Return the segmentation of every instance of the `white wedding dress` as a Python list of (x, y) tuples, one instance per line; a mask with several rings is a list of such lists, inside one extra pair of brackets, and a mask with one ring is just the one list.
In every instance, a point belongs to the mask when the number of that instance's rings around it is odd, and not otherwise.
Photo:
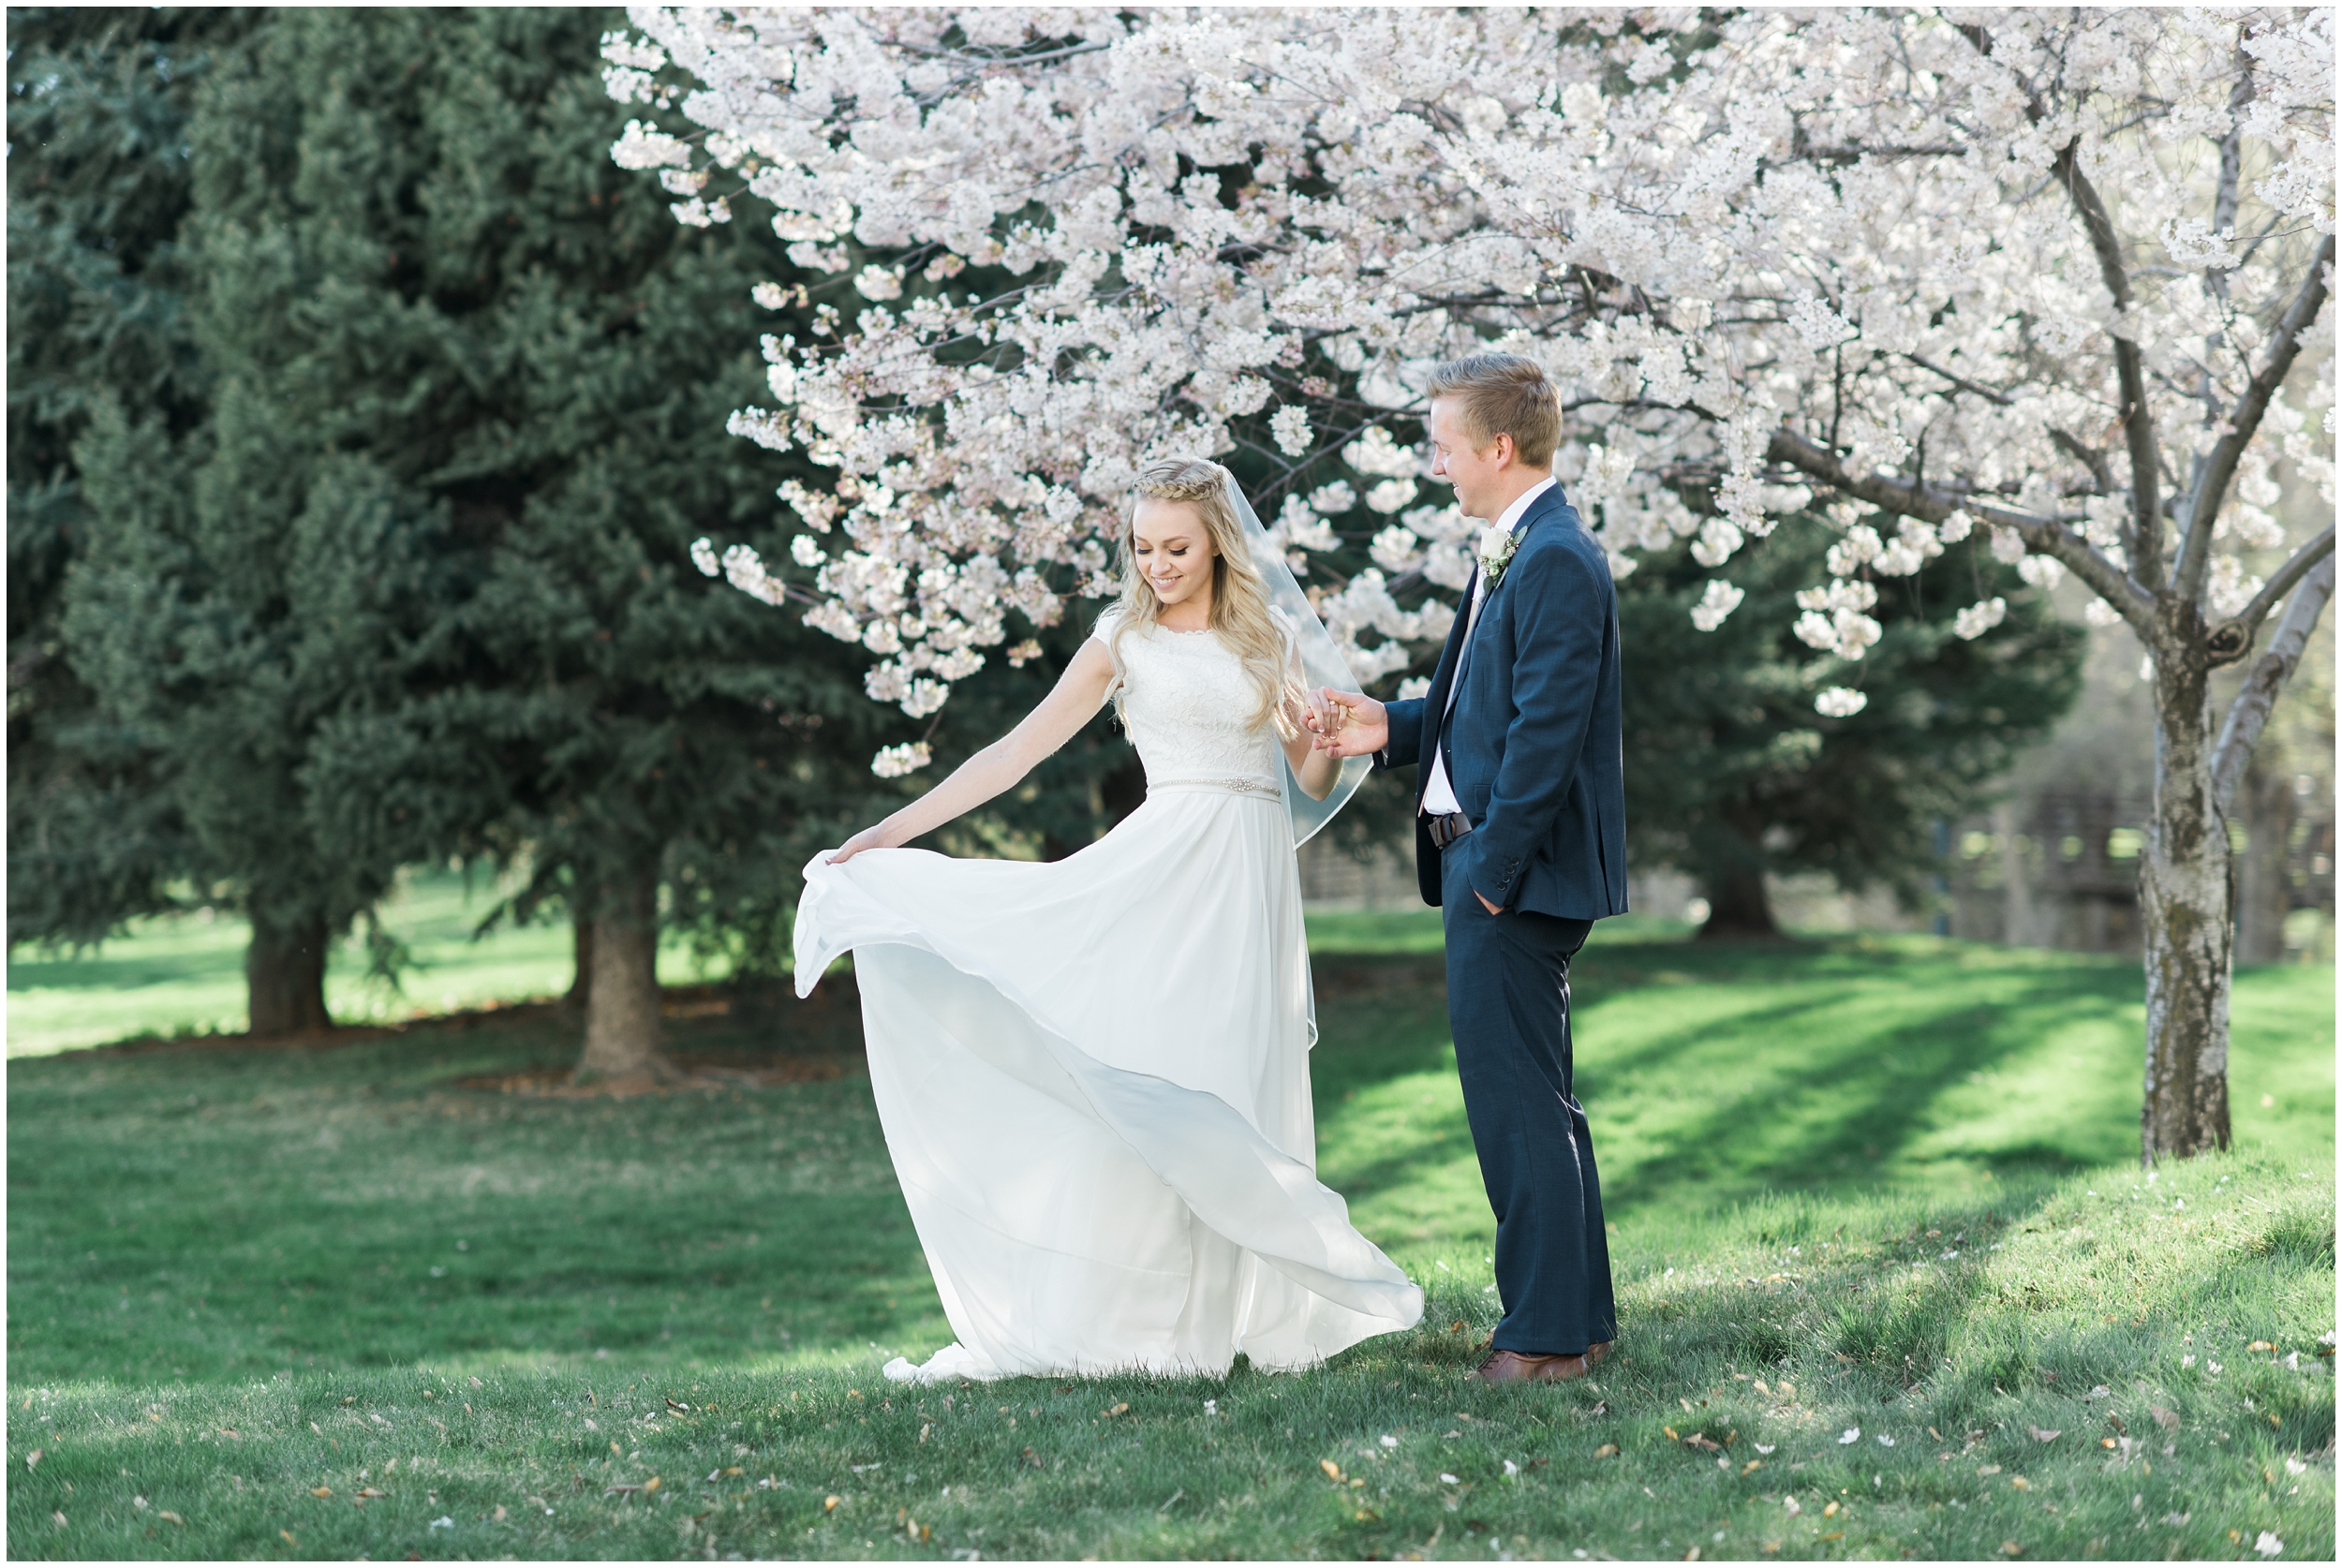
[(1214, 634), (1155, 630), (1124, 638), (1126, 722), (1148, 776), (1147, 801), (1104, 838), (1057, 864), (955, 859), (912, 849), (866, 851), (843, 865), (809, 863), (794, 936), (797, 987), (802, 997), (837, 954), (853, 951), (874, 1097), (905, 1197), (956, 1340), (920, 1368), (899, 1358), (885, 1368), (897, 1381), (1108, 1372), (1224, 1375), (1239, 1351), (1263, 1369), (1307, 1368), (1371, 1336), (1412, 1327), (1421, 1317), (1421, 1290), (1349, 1223), (1344, 1200), (1317, 1181), (1308, 1057), (1315, 1028), (1292, 829), (1282, 799), (1283, 768), (1271, 730), (1246, 722), (1257, 700), (1236, 658)]

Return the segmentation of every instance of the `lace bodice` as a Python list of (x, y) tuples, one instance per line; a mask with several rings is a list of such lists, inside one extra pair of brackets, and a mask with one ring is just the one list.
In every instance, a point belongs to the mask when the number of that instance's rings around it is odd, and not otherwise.
[[(1158, 627), (1123, 637), (1119, 650), (1125, 676), (1124, 716), (1150, 787), (1168, 781), (1223, 777), (1279, 781), (1282, 771), (1274, 731), (1268, 724), (1253, 722), (1259, 697), (1236, 655), (1212, 631), (1176, 632)], [(1092, 634), (1110, 644), (1119, 612), (1108, 610)]]

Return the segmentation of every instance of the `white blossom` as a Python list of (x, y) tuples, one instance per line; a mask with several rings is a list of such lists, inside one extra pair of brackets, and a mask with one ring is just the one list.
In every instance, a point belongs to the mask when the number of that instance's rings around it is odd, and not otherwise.
[[(2153, 387), (2241, 388), (2334, 214), (2332, 10), (2095, 7), (1941, 13), (1932, 7), (1617, 12), (1376, 7), (1148, 10), (750, 7), (641, 8), (602, 47), (610, 94), (690, 121), (693, 139), (631, 121), (612, 156), (669, 181), (679, 222), (710, 225), (752, 200), (802, 268), (852, 276), (853, 310), (823, 301), (809, 340), (767, 355), (775, 408), (741, 410), (729, 428), (837, 475), (819, 625), (889, 625), (879, 640), (925, 650), (966, 566), (991, 563), (993, 614), (967, 614), (918, 673), (936, 683), (951, 652), (1005, 644), (1009, 611), (1040, 627), (1113, 585), (1105, 549), (1146, 460), (1259, 441), (1294, 459), (1367, 404), (1374, 425), (1300, 473), (1273, 527), (1362, 680), (1404, 668), (1453, 615), (1445, 599), (1402, 611), (1387, 559), (1449, 599), (1469, 580), (1470, 534), (1415, 505), (1424, 466), (1407, 444), (1430, 364), (1472, 346), (1496, 346), (1538, 359), (1564, 394), (1563, 482), (1622, 576), (1642, 552), (1683, 546), (1707, 567), (1875, 477), (1949, 486), (1962, 502), (1833, 516), (1832, 578), (1905, 577), (1978, 529), (2042, 592), (2062, 569), (2044, 554), (2053, 517), (2119, 572), (2130, 500), (2115, 353), (2135, 345)], [(2332, 313), (2303, 335), (2305, 375), (2279, 390), (2239, 472), (2219, 559), (2282, 541), (2285, 495), (2333, 493)], [(2102, 193), (2124, 237), (2131, 300), (2118, 310), (2061, 167)], [(2151, 398), (2167, 468), (2184, 475), (2219, 436), (2197, 397)], [(1354, 578), (1321, 559), (1360, 496), (1388, 524)], [(1815, 609), (1842, 658), (1864, 629)], [(2222, 139), (2234, 136), (2243, 174), (2220, 195)], [(960, 287), (975, 275), (1008, 279), (988, 296)]]
[(1377, 533), (1370, 548), (1370, 555), (1377, 566), (1393, 574), (1409, 570), (1422, 559), (1419, 539), (1410, 529), (1395, 525)]
[[(1863, 710), (1867, 703), (1867, 696), (1860, 691), (1842, 687), (1834, 687), (1822, 691), (1816, 699), (1816, 711), (1829, 717), (1848, 717)], [(1842, 1437), (1840, 1442), (1849, 1442), (1853, 1439)]]
[(727, 581), (733, 586), (769, 604), (778, 605), (784, 601), (784, 593), (781, 584), (768, 575), (757, 552), (744, 544), (735, 544), (726, 549), (721, 555), (720, 565)]
[(2233, 615), (2245, 607), (2262, 585), (2263, 578), (2246, 571), (2241, 563), (2231, 556), (2222, 556), (2213, 562), (2205, 598), (2212, 614), (2218, 618)]
[(1850, 607), (1838, 607), (1827, 614), (1810, 609), (1801, 614), (1790, 629), (1800, 640), (1819, 650), (1831, 652), (1846, 660), (1860, 659), (1880, 639), (1883, 629), (1878, 621)]
[(1715, 630), (1743, 599), (1745, 591), (1719, 578), (1708, 582), (1699, 601), (1691, 614), (1691, 618), (1697, 629), (1704, 632)]
[(854, 288), (864, 297), (873, 301), (887, 301), (900, 298), (903, 290), (902, 270), (898, 268), (889, 269), (874, 263), (864, 267), (854, 279)]
[(1966, 640), (1974, 640), (2003, 622), (2008, 612), (2005, 598), (1996, 596), (1988, 600), (1970, 605), (1958, 612), (1954, 619), (1955, 635)]
[(686, 141), (636, 121), (630, 121), (621, 139), (612, 148), (612, 159), (621, 168), (637, 170), (688, 165), (691, 159), (691, 149)]
[(719, 575), (719, 569), (718, 557), (711, 541), (704, 537), (695, 540), (689, 548), (689, 556), (695, 568), (704, 575), (712, 578)]
[(1860, 612), (1873, 608), (1877, 602), (1877, 589), (1871, 583), (1858, 579), (1839, 579), (1820, 587), (1798, 591), (1794, 600), (1801, 610), (1834, 614), (1841, 611)]
[(1387, 428), (1379, 424), (1370, 427), (1359, 439), (1342, 448), (1343, 460), (1361, 474), (1389, 478), (1410, 477), (1418, 472), (1423, 465), (1415, 451), (1399, 445)]
[(1691, 554), (1701, 566), (1712, 568), (1722, 565), (1744, 541), (1742, 531), (1727, 518), (1710, 518), (1700, 530), (1698, 538), (1691, 547)]
[(903, 777), (929, 765), (932, 760), (929, 746), (923, 741), (882, 748), (871, 762), (871, 772), (878, 777), (887, 778)]
[(2045, 591), (2053, 590), (2063, 579), (2066, 570), (2062, 563), (2051, 556), (2026, 554), (2017, 564), (2020, 575), (2029, 584)]
[(1309, 497), (1309, 505), (1318, 512), (1328, 515), (1338, 515), (1353, 510), (1357, 503), (1356, 492), (1345, 481), (1337, 481), (1314, 491)]
[(1875, 528), (1867, 525), (1857, 525), (1846, 530), (1845, 537), (1826, 552), (1826, 569), (1834, 576), (1849, 576), (1862, 566), (1877, 559), (1886, 547)]
[(1270, 420), (1271, 436), (1280, 451), (1289, 457), (1300, 457), (1307, 453), (1314, 439), (1308, 412), (1304, 407), (1290, 405), (1279, 408)]

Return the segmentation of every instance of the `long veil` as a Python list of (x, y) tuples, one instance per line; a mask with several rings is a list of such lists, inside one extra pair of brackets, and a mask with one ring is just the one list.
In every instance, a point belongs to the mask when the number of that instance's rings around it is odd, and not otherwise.
[[(1329, 687), (1347, 693), (1363, 690), (1295, 577), (1289, 566), (1231, 475), (1226, 483), (1234, 510), (1243, 525), (1254, 562), (1267, 588), (1270, 604), (1285, 613), (1297, 629), (1300, 658), (1310, 690)], [(1313, 800), (1302, 791), (1281, 755), (1284, 796), (1297, 848), (1334, 818), (1371, 771), (1371, 760), (1362, 757), (1345, 760), (1335, 786), (1323, 800)]]

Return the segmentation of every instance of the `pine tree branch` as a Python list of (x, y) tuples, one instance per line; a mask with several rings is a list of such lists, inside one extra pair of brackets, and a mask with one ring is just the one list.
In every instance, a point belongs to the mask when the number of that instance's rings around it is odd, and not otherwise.
[(2330, 525), (2323, 532), (2304, 545), (2263, 586), (2237, 614), (2215, 629), (2206, 639), (2211, 664), (2216, 667), (2239, 660), (2248, 652), (2260, 623), (2288, 592), (2317, 565), (2333, 555), (2336, 530)]
[(2299, 354), (2301, 334), (2314, 322), (2327, 297), (2335, 249), (2335, 234), (2326, 234), (2294, 299), (2270, 335), (2271, 353), (2241, 395), (2228, 420), (2229, 427), (2206, 460), (2188, 504), (2183, 546), (2172, 577), (2173, 589), (2186, 600), (2201, 596), (2209, 570), (2213, 524), (2244, 451), (2256, 433), (2268, 406)]
[[(2122, 406), (2120, 412), (2130, 457), (2131, 520), (2124, 540), (2128, 558), (2151, 572), (2161, 555), (2160, 469), (2154, 423), (2147, 404), (2143, 359), (2136, 341), (2117, 335), (2112, 339)], [(2103, 279), (2119, 312), (2129, 315), (2133, 298), (2116, 231), (2098, 193), (2078, 168), (2078, 136), (2058, 154), (2053, 167), (2056, 179), (2065, 185), (2088, 235)]]
[(2231, 707), (2214, 754), (2213, 785), (2216, 807), (2225, 815), (2279, 694), (2297, 668), (2312, 631), (2335, 588), (2335, 568), (2329, 529), (2327, 551), (2295, 588), (2269, 650), (2255, 663)]
[(2113, 562), (2063, 523), (1980, 501), (1951, 488), (1877, 474), (1857, 475), (1830, 449), (1782, 426), (1770, 436), (1768, 460), (1785, 464), (1834, 488), (1890, 511), (1939, 523), (1953, 510), (1964, 509), (1980, 521), (2016, 529), (2031, 551), (2059, 559), (2119, 612), (2152, 647), (2155, 642), (2156, 599)]

